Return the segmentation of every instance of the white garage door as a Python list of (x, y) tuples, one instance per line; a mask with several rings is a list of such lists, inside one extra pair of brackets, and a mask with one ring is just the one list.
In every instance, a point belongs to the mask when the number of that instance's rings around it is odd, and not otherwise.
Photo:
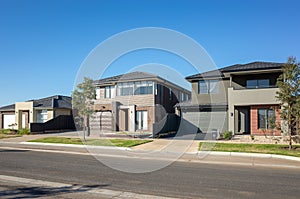
[(6, 129), (13, 128), (8, 125), (16, 124), (15, 123), (15, 115), (13, 114), (4, 114), (3, 117), (3, 128)]

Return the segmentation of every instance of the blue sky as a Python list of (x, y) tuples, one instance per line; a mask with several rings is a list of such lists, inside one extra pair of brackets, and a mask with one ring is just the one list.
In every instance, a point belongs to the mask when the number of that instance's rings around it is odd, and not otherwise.
[[(122, 1), (106, 0), (100, 1), (42, 0), (0, 0), (0, 98), (0, 106), (16, 102), (59, 94), (68, 95), (72, 92), (77, 73), (82, 63), (88, 55), (97, 45), (113, 35), (130, 29), (146, 27), (160, 27), (176, 30), (196, 40), (208, 53), (218, 67), (222, 67), (238, 63), (245, 63), (258, 60), (262, 61), (285, 62), (288, 56), (296, 56), (299, 60), (300, 28), (299, 24), (300, 14), (300, 3), (296, 0), (274, 1), (252, 0), (227, 0), (219, 1), (209, 0), (205, 1), (151, 0), (140, 1), (126, 0)], [(171, 54), (154, 50), (148, 50), (143, 52), (132, 53), (117, 60), (103, 76), (109, 76), (127, 72), (131, 67), (154, 62), (167, 65), (183, 76), (193, 75), (196, 71), (183, 60)], [(203, 70), (210, 70), (204, 66)]]

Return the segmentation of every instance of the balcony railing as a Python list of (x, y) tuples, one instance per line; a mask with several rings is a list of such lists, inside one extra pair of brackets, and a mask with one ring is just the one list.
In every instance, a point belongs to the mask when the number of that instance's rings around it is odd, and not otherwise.
[(245, 90), (250, 89), (248, 90), (257, 89), (264, 89), (273, 88), (277, 88), (279, 87), (275, 85), (271, 85), (269, 86), (264, 86), (250, 87), (233, 87), (232, 86), (233, 90)]

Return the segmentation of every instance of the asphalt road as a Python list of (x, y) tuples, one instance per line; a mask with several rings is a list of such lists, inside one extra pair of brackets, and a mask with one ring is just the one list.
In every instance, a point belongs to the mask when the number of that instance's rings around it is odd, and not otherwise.
[[(281, 198), (299, 198), (300, 194), (299, 183), (300, 185), (300, 169), (285, 169), (267, 168), (246, 166), (214, 165), (198, 163), (177, 162), (163, 169), (149, 173), (137, 174), (125, 173), (108, 168), (91, 156), (57, 153), (38, 152), (23, 150), (0, 150), (0, 174), (47, 181), (81, 185), (92, 187), (98, 187), (113, 190), (119, 190), (137, 193), (184, 198)], [(125, 158), (105, 157), (114, 159), (121, 165)], [(0, 197), (6, 194), (0, 191)], [(152, 162), (156, 160), (140, 160)]]

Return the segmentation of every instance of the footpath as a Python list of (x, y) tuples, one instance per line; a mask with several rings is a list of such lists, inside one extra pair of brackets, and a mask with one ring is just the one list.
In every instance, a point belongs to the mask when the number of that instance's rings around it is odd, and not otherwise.
[[(296, 169), (300, 169), (300, 158), (288, 156), (266, 154), (250, 153), (221, 152), (205, 151), (198, 151), (198, 148), (200, 140), (190, 140), (168, 139), (155, 139), (151, 142), (130, 148), (115, 147), (93, 146), (66, 144), (35, 143), (27, 141), (41, 138), (53, 136), (78, 137), (78, 134), (74, 132), (67, 132), (69, 133), (33, 135), (26, 135), (21, 137), (2, 139), (0, 141), (0, 150), (26, 150), (44, 152), (65, 153), (81, 155), (98, 155), (114, 157), (118, 158), (123, 156), (126, 157), (130, 156), (138, 158), (161, 160), (168, 160), (176, 158), (175, 160), (181, 162), (188, 162), (195, 163), (229, 165), (260, 167)], [(128, 154), (124, 153), (125, 150)]]

